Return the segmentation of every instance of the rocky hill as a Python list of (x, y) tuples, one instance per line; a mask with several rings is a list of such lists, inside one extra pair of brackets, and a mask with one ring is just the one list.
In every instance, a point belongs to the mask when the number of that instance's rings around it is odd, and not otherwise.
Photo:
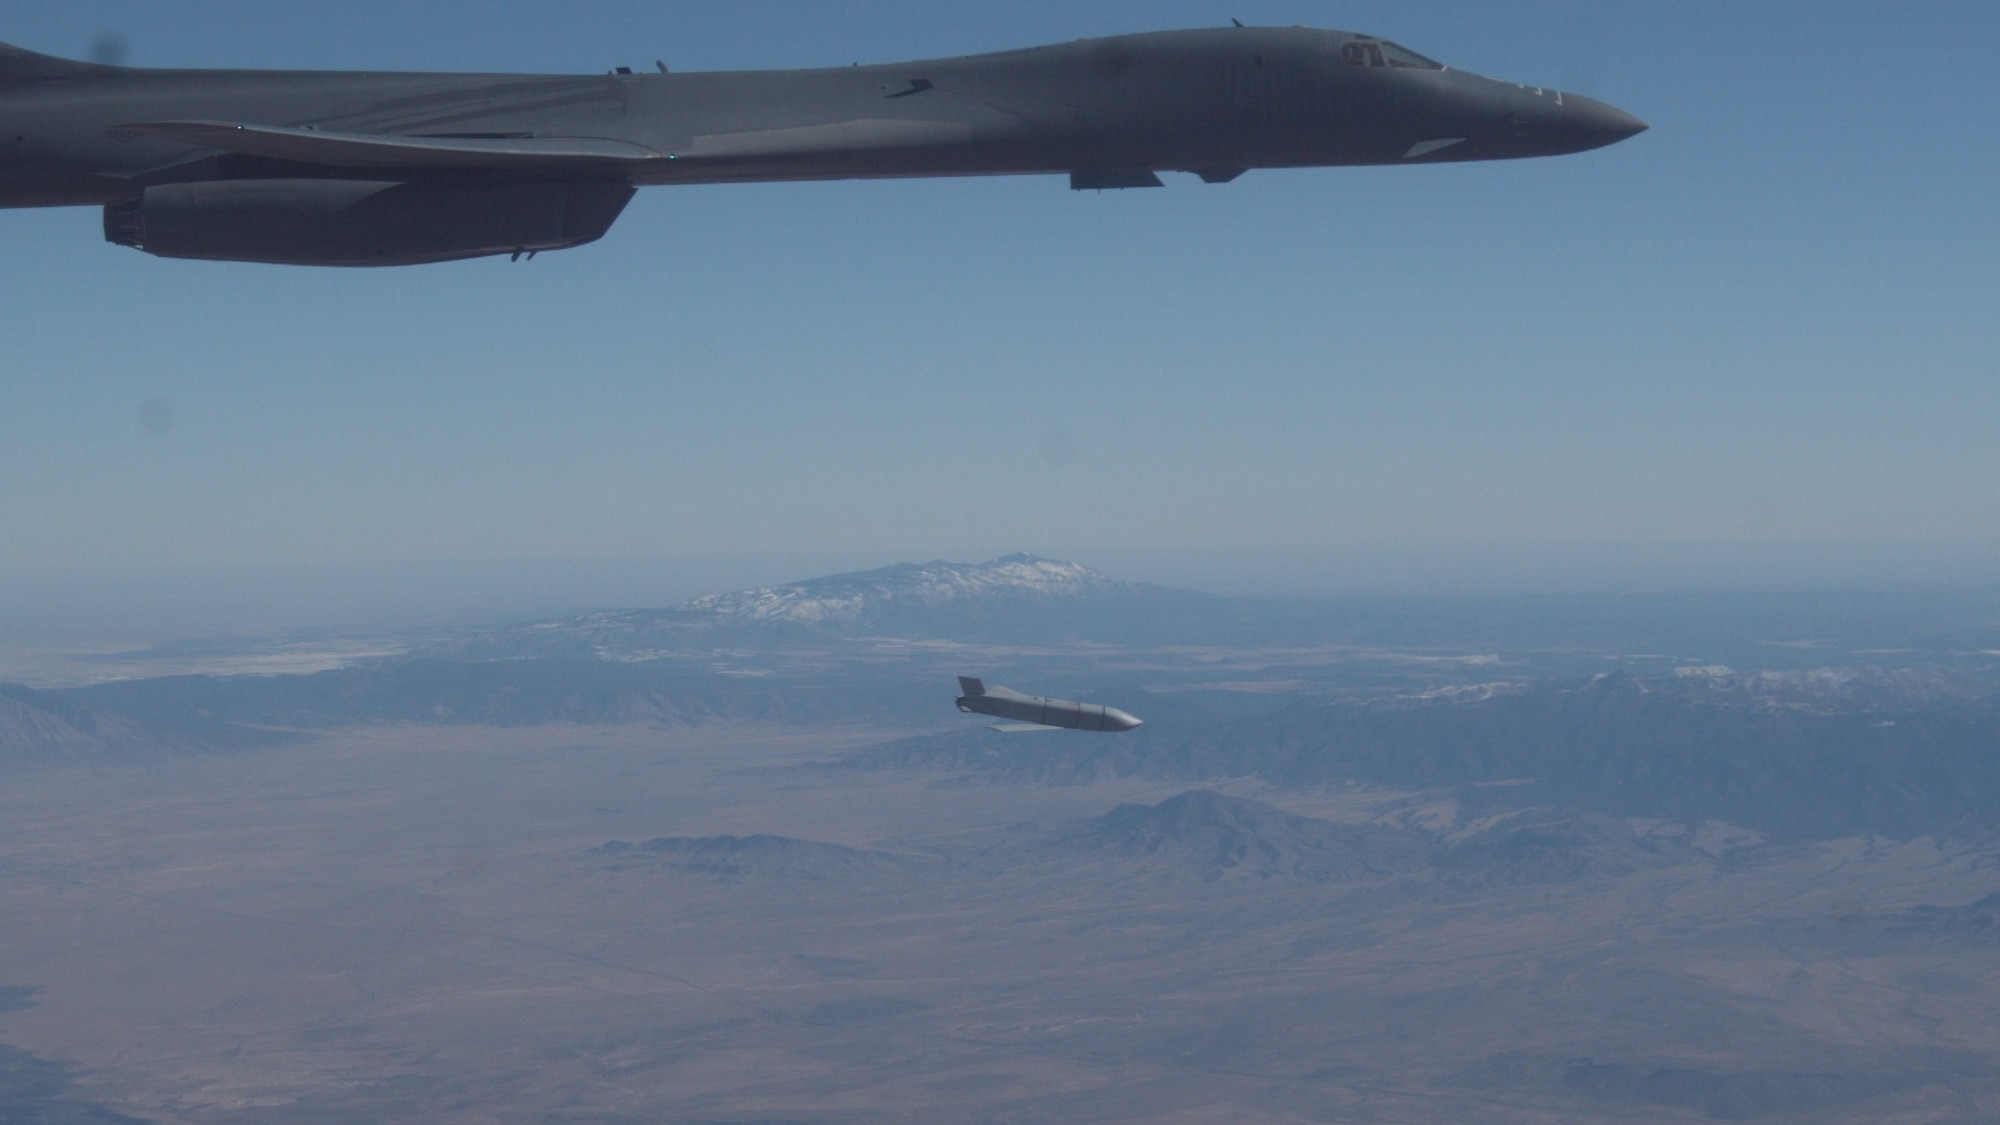
[(1640, 835), (1626, 822), (1598, 814), (1552, 809), (1524, 810), (1448, 834), (1403, 824), (1343, 823), (1296, 814), (1262, 802), (1196, 789), (1153, 804), (1124, 804), (1100, 816), (1063, 825), (977, 833), (913, 850), (855, 847), (773, 835), (660, 838), (641, 844), (613, 841), (588, 853), (600, 870), (619, 873), (675, 873), (727, 884), (769, 880), (863, 891), (891, 889), (926, 882), (1054, 877), (1075, 887), (1106, 881), (1128, 887), (1133, 879), (1160, 879), (1243, 889), (1265, 883), (1396, 886), (1395, 895), (1475, 895), (1527, 886), (1557, 886), (1616, 879), (1644, 870), (1676, 866), (1712, 866), (1714, 859), (1689, 846), (1686, 832)]
[(1322, 882), (1355, 882), (1409, 872), (1422, 864), (1429, 849), (1426, 840), (1412, 833), (1369, 826), (1349, 826), (1293, 814), (1262, 803), (1197, 789), (1155, 805), (1124, 805), (1063, 835), (1054, 846), (1071, 853), (1179, 869), (1205, 880), (1260, 880), (1283, 876)]
[(165, 749), (170, 741), (141, 725), (119, 715), (16, 686), (0, 685), (0, 766), (24, 764), (99, 760), (128, 753)]

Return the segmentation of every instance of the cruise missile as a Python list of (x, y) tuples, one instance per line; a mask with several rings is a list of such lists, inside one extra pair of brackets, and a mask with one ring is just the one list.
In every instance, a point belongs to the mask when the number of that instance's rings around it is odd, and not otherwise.
[(1002, 687), (988, 687), (978, 678), (958, 677), (963, 695), (955, 701), (958, 711), (989, 716), (1009, 721), (992, 725), (990, 729), (1006, 733), (1069, 729), (1096, 732), (1125, 732), (1143, 725), (1141, 720), (1119, 709), (1098, 705), (1030, 696)]

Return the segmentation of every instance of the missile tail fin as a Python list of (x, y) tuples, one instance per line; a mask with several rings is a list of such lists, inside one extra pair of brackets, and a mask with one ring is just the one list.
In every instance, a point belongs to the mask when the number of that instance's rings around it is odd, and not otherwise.
[(962, 693), (967, 697), (979, 697), (986, 695), (986, 690), (982, 680), (974, 678), (960, 676), (958, 678)]

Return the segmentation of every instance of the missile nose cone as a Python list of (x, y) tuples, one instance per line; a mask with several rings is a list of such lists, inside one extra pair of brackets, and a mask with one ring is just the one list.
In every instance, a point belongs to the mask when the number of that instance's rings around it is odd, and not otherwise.
[(1563, 94), (1562, 127), (1566, 147), (1575, 153), (1607, 146), (1630, 138), (1648, 130), (1649, 126), (1637, 117), (1608, 104), (1581, 95)]
[(1143, 721), (1121, 710), (1114, 708), (1105, 708), (1106, 729), (1119, 732), (1129, 731), (1143, 725)]

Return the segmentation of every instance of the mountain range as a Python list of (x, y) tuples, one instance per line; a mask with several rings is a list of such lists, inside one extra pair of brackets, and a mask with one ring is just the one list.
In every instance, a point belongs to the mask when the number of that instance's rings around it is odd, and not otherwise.
[(559, 656), (617, 660), (655, 659), (681, 652), (719, 647), (886, 636), (991, 641), (1131, 638), (1165, 615), (1178, 620), (1225, 605), (1228, 600), (1154, 585), (1119, 580), (1079, 564), (1018, 554), (979, 564), (945, 562), (913, 563), (696, 598), (669, 608), (605, 611), (568, 619), (463, 635), (427, 651), (460, 660)]
[(1465, 894), (1521, 886), (1550, 886), (1622, 877), (1637, 871), (1674, 866), (1712, 867), (1715, 860), (1675, 833), (1640, 835), (1631, 824), (1598, 814), (1543, 808), (1492, 818), (1475, 827), (1448, 834), (1391, 823), (1342, 823), (1293, 813), (1259, 801), (1197, 788), (1154, 804), (1126, 803), (1102, 815), (1066, 825), (970, 837), (913, 851), (853, 847), (775, 835), (661, 838), (641, 844), (613, 841), (591, 851), (588, 858), (608, 873), (673, 872), (731, 885), (752, 879), (882, 890), (920, 880), (1008, 879), (1026, 870), (1061, 870), (1063, 879), (1165, 877), (1227, 888), (1277, 881), (1332, 885), (1403, 882), (1415, 894)]
[[(1991, 833), (2000, 803), (2000, 694), (1987, 657), (1965, 656), (1956, 667), (1883, 653), (1836, 666), (1760, 670), (1560, 648), (1554, 658), (1448, 649), (1288, 648), (1284, 639), (1320, 630), (1339, 613), (1323, 605), (1292, 620), (1283, 603), (1223, 598), (1115, 579), (1077, 564), (1017, 554), (982, 564), (907, 564), (695, 599), (667, 609), (614, 611), (483, 632), (317, 674), (136, 679), (56, 692), (0, 691), (0, 762), (56, 762), (111, 755), (270, 745), (329, 729), (375, 725), (699, 725), (715, 723), (866, 724), (901, 731), (951, 723), (952, 674), (979, 674), (1016, 687), (1123, 706), (1149, 721), (1136, 733), (1096, 740), (1062, 736), (1003, 741), (977, 726), (891, 741), (841, 760), (843, 768), (941, 770), (1014, 782), (1065, 784), (1111, 776), (1194, 783), (1253, 777), (1278, 786), (1367, 785), (1449, 792), (1467, 808), (1559, 807), (1696, 824), (1718, 819), (1780, 840), (1860, 834)], [(1551, 676), (1549, 668), (1581, 664), (1618, 671)], [(1796, 647), (1770, 647), (1792, 662)]]
[(12, 761), (31, 760), (58, 761), (101, 757), (119, 752), (162, 748), (162, 741), (145, 727), (119, 715), (10, 685), (0, 685), (0, 755)]
[(1778, 838), (1823, 838), (1869, 832), (1904, 838), (1931, 832), (1992, 833), (2000, 800), (2000, 698), (1938, 692), (1921, 676), (1899, 693), (1887, 676), (1865, 691), (1838, 677), (1800, 679), (1790, 694), (1775, 694), (1771, 679), (1732, 674), (1643, 677), (1619, 674), (1509, 686), (1502, 690), (1291, 703), (1259, 716), (1149, 725), (1111, 742), (1056, 737), (1001, 747), (971, 731), (922, 736), (855, 753), (843, 763), (852, 768), (940, 769), (1018, 781), (1074, 783), (1110, 776), (1195, 782), (1252, 776), (1280, 786), (1319, 786), (1356, 780), (1400, 789), (1449, 789), (1469, 808), (1548, 804), (1696, 824), (1715, 818)]

